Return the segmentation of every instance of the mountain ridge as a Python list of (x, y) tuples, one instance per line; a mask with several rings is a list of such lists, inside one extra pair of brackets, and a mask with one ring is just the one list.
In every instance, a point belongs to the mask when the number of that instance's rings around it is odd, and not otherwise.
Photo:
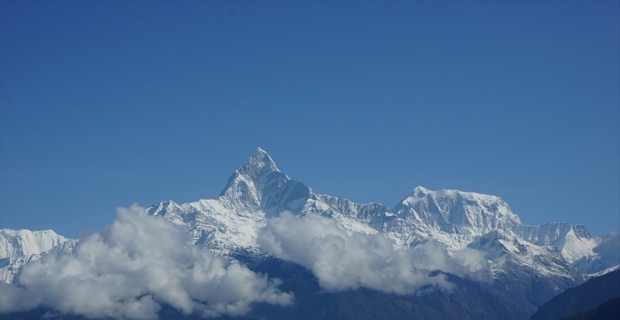
[[(392, 208), (379, 203), (359, 204), (344, 198), (315, 193), (310, 187), (289, 177), (279, 170), (275, 162), (267, 152), (259, 147), (230, 177), (217, 199), (203, 199), (182, 204), (169, 200), (147, 208), (147, 212), (152, 215), (160, 215), (188, 230), (196, 243), (209, 246), (213, 251), (226, 254), (240, 248), (256, 253), (260, 251), (255, 242), (257, 230), (264, 226), (267, 219), (285, 210), (297, 215), (317, 214), (333, 218), (348, 232), (360, 232), (368, 234), (381, 232), (395, 242), (395, 247), (404, 248), (431, 241), (453, 250), (464, 248), (477, 238), (497, 229), (507, 231), (520, 239), (538, 246), (556, 246), (568, 262), (592, 274), (614, 266), (615, 259), (601, 258), (593, 249), (604, 242), (602, 238), (592, 237), (583, 226), (564, 223), (549, 223), (537, 226), (523, 225), (520, 219), (500, 197), (456, 190), (442, 190), (434, 191), (418, 186)], [(9, 253), (1, 253), (0, 259), (8, 257)], [(0, 250), (8, 246), (2, 245)]]
[[(578, 260), (598, 261), (594, 249), (602, 240), (591, 236), (583, 226), (564, 223), (550, 223), (539, 226), (523, 225), (520, 219), (500, 197), (456, 190), (443, 190), (433, 191), (419, 186), (392, 208), (379, 203), (359, 204), (345, 198), (315, 193), (311, 188), (280, 171), (271, 156), (259, 147), (231, 176), (226, 186), (217, 199), (198, 201), (203, 202), (213, 201), (212, 208), (206, 208), (205, 217), (217, 210), (216, 200), (232, 214), (252, 220), (249, 224), (259, 229), (269, 217), (277, 216), (281, 211), (289, 211), (296, 215), (318, 214), (335, 219), (347, 232), (361, 232), (367, 234), (381, 232), (393, 241), (398, 249), (431, 241), (439, 243), (451, 250), (463, 249), (476, 238), (498, 229), (504, 230), (520, 239), (537, 246), (556, 246), (570, 265)], [(227, 245), (225, 237), (217, 237), (222, 233), (215, 229), (212, 235), (218, 251), (225, 252), (240, 246), (233, 244)], [(254, 232), (250, 232), (251, 237), (241, 240), (251, 252), (260, 251), (254, 243)], [(578, 265), (583, 269), (598, 272), (604, 269), (602, 264), (597, 268), (586, 262)], [(151, 207), (147, 211), (154, 215), (165, 215), (169, 212), (160, 208)], [(241, 234), (233, 229), (231, 237), (239, 240)], [(574, 277), (574, 272), (567, 272), (565, 276)], [(608, 262), (604, 267), (610, 267)]]
[[(583, 226), (564, 223), (551, 223), (535, 226), (523, 225), (520, 219), (500, 197), (456, 190), (429, 190), (419, 185), (393, 207), (374, 202), (363, 204), (345, 198), (315, 193), (311, 188), (281, 172), (269, 154), (259, 147), (230, 177), (226, 185), (218, 197), (179, 204), (171, 200), (161, 202), (145, 209), (148, 215), (161, 216), (183, 229), (189, 236), (189, 243), (225, 256), (242, 261), (261, 260), (268, 256), (257, 241), (260, 233), (270, 220), (279, 217), (281, 213), (288, 212), (296, 217), (315, 216), (328, 217), (348, 234), (379, 235), (389, 240), (395, 250), (405, 250), (431, 244), (443, 249), (451, 258), (460, 259), (462, 250), (476, 250), (483, 254), (489, 271), (483, 276), (496, 285), (498, 294), (505, 295), (500, 287), (516, 287), (513, 298), (527, 312), (531, 312), (555, 295), (582, 282), (591, 275), (609, 272), (620, 264), (620, 259), (615, 251), (619, 232), (603, 237), (593, 237)], [(20, 243), (11, 232), (0, 232), (0, 274), (3, 282), (10, 283), (21, 266), (29, 261), (39, 259), (44, 252), (24, 256), (16, 260), (7, 243)], [(77, 240), (68, 239), (46, 250), (70, 250)]]

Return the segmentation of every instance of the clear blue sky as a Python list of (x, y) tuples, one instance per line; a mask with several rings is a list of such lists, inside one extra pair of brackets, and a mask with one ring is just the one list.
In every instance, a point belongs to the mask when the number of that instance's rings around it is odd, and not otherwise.
[(31, 2), (1, 1), (0, 6), (0, 105), (1, 111), (0, 228), (52, 229), (69, 237), (100, 229), (114, 219), (116, 207), (138, 203), (145, 206), (171, 199), (179, 203), (217, 197), (232, 172), (259, 146), (267, 150), (284, 172), (321, 193), (347, 197), (357, 202), (377, 202), (393, 206), (419, 184), (430, 189), (457, 189), (497, 195), (506, 200), (527, 225), (558, 221), (585, 225), (595, 236), (620, 227), (620, 113), (620, 2), (294, 2), (76, 2)]

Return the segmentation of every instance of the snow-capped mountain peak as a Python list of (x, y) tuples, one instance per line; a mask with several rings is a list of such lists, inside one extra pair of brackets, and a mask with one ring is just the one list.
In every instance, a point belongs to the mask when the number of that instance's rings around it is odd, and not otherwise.
[(62, 236), (57, 234), (52, 230), (32, 231), (23, 229), (19, 230), (3, 229), (0, 232), (0, 258), (3, 258), (13, 256), (23, 256), (38, 255), (48, 251), (62, 243), (68, 240)]
[(69, 239), (57, 234), (51, 230), (33, 231), (22, 229), (23, 230), (0, 229), (0, 281), (7, 282), (11, 282), (13, 278), (21, 266), (30, 261), (39, 259), (41, 255), (53, 250), (64, 250), (71, 251), (76, 242), (75, 240)]
[(403, 200), (392, 210), (401, 218), (417, 221), (436, 230), (452, 233), (475, 235), (481, 235), (499, 228), (509, 229), (513, 226), (521, 224), (520, 218), (512, 212), (509, 206), (499, 197), (471, 192), (465, 192), (457, 190), (444, 190), (432, 191), (418, 185), (411, 194)]
[(219, 196), (220, 200), (231, 208), (241, 208), (245, 211), (254, 211), (264, 206), (262, 203), (264, 194), (270, 191), (277, 190), (291, 180), (286, 174), (280, 172), (272, 158), (263, 149), (258, 148), (253, 155), (246, 160), (244, 164), (231, 175), (227, 184)]
[(422, 186), (418, 186), (414, 188), (412, 192), (412, 195), (416, 195), (418, 196), (428, 194), (432, 192), (432, 191)]
[(236, 171), (240, 173), (247, 175), (250, 177), (255, 179), (261, 175), (267, 174), (271, 172), (280, 172), (277, 166), (273, 160), (266, 151), (259, 147), (252, 156), (248, 158), (244, 164)]
[[(233, 255), (239, 252), (260, 254), (261, 250), (256, 241), (258, 234), (269, 219), (285, 211), (298, 215), (317, 214), (334, 219), (342, 229), (350, 233), (355, 232), (366, 234), (382, 233), (387, 238), (393, 240), (395, 249), (409, 248), (428, 242), (434, 242), (450, 250), (459, 250), (468, 247), (488, 252), (490, 258), (505, 257), (521, 266), (535, 269), (537, 273), (543, 274), (546, 267), (553, 269), (553, 274), (577, 280), (571, 268), (571, 263), (584, 273), (593, 273), (620, 263), (616, 248), (620, 242), (617, 234), (610, 235), (608, 241), (590, 236), (583, 226), (555, 223), (538, 226), (523, 225), (519, 218), (501, 198), (495, 196), (456, 190), (429, 190), (419, 185), (393, 209), (377, 203), (359, 204), (344, 198), (315, 193), (303, 183), (291, 179), (279, 169), (267, 152), (259, 147), (232, 175), (219, 197), (180, 204), (168, 200), (146, 209), (149, 215), (160, 215), (180, 226), (188, 232), (192, 242), (224, 255)], [(506, 270), (496, 263), (497, 271)], [(11, 277), (3, 276), (5, 281)], [(19, 265), (7, 260), (12, 265)]]
[[(486, 252), (487, 258), (491, 261), (492, 269), (496, 272), (502, 270), (515, 270), (515, 268), (530, 268), (541, 275), (553, 275), (561, 277), (568, 276), (573, 279), (581, 279), (575, 269), (570, 266), (557, 248), (549, 246), (539, 246), (518, 238), (513, 232), (499, 229), (497, 229), (477, 238), (468, 245), (468, 247)], [(506, 268), (506, 264), (513, 265)]]

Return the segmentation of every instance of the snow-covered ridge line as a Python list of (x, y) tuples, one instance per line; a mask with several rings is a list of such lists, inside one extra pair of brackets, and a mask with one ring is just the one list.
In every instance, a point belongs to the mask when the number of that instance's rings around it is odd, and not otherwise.
[[(443, 190), (433, 191), (420, 186), (416, 187), (412, 193), (392, 208), (376, 203), (363, 204), (355, 203), (345, 198), (313, 193), (312, 189), (280, 172), (272, 158), (260, 147), (243, 165), (232, 174), (226, 186), (217, 199), (202, 200), (188, 204), (185, 209), (168, 210), (161, 204), (147, 210), (152, 214), (163, 215), (195, 233), (196, 243), (225, 254), (240, 248), (251, 251), (260, 251), (255, 242), (258, 229), (240, 232), (239, 223), (259, 229), (269, 217), (276, 216), (283, 211), (289, 211), (296, 215), (317, 214), (333, 218), (348, 232), (376, 233), (380, 232), (394, 241), (396, 247), (403, 248), (430, 241), (438, 243), (452, 250), (462, 249), (477, 238), (496, 230), (501, 230), (519, 239), (540, 247), (553, 246), (569, 264), (587, 257), (596, 257), (595, 247), (601, 243), (600, 239), (591, 236), (583, 226), (576, 226), (563, 223), (551, 223), (539, 226), (523, 225), (520, 219), (500, 197), (456, 190)], [(209, 203), (204, 209), (199, 209), (198, 202)]]
[(16, 230), (8, 229), (0, 229), (0, 281), (10, 283), (19, 270), (19, 268), (28, 262), (39, 259), (44, 254), (54, 250), (63, 250), (70, 251), (75, 245), (77, 240), (69, 239), (57, 234), (52, 230), (33, 231), (25, 229)]
[[(381, 233), (393, 241), (396, 248), (405, 248), (432, 241), (450, 250), (458, 250), (473, 246), (486, 252), (490, 257), (503, 257), (542, 276), (551, 275), (575, 278), (573, 266), (583, 273), (593, 274), (620, 265), (620, 256), (613, 249), (618, 237), (618, 232), (602, 238), (591, 236), (583, 226), (564, 223), (550, 223), (538, 226), (523, 225), (520, 219), (500, 197), (456, 190), (442, 190), (434, 191), (418, 186), (392, 209), (379, 203), (359, 204), (344, 198), (315, 193), (312, 189), (281, 172), (271, 157), (261, 147), (232, 175), (217, 199), (205, 199), (182, 204), (165, 201), (147, 208), (147, 213), (164, 217), (185, 230), (193, 243), (223, 255), (233, 255), (238, 252), (261, 254), (261, 249), (257, 243), (258, 234), (271, 218), (286, 210), (297, 216), (316, 214), (334, 219), (347, 233), (358, 232), (369, 234)], [(2, 279), (6, 281), (9, 268), (16, 273), (18, 257), (35, 259), (43, 253), (58, 247), (72, 247), (76, 240), (66, 239), (50, 230), (37, 233), (25, 230), (20, 241), (12, 234), (19, 231), (6, 231), (6, 240), (0, 239), (0, 252)], [(495, 269), (501, 271), (501, 265)]]
[(0, 259), (9, 257), (13, 257), (37, 255), (44, 253), (69, 241), (73, 241), (55, 233), (53, 230), (32, 231), (25, 229), (16, 230), (8, 229), (0, 229)]

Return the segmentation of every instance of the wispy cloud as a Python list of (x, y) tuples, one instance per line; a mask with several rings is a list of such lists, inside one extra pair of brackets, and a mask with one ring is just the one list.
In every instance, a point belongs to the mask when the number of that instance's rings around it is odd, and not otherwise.
[(107, 317), (134, 319), (155, 319), (162, 304), (166, 304), (186, 314), (200, 314), (204, 316), (231, 315), (241, 315), (249, 311), (250, 303), (261, 302), (279, 305), (289, 305), (293, 298), (292, 294), (280, 292), (277, 287), (279, 282), (253, 272), (244, 266), (212, 253), (187, 244), (186, 235), (170, 222), (162, 217), (148, 216), (142, 207), (134, 205), (129, 208), (119, 208), (116, 220), (101, 232), (90, 235), (79, 242), (72, 253), (54, 252), (24, 266), (14, 285), (0, 283), (0, 312), (24, 311), (37, 307), (48, 307), (63, 313), (72, 313), (96, 318)]
[(336, 220), (316, 215), (297, 217), (284, 211), (279, 217), (270, 219), (259, 235), (258, 242), (264, 250), (282, 259), (297, 263), (311, 270), (318, 279), (322, 288), (332, 291), (348, 290), (363, 287), (401, 294), (412, 294), (423, 288), (434, 287), (441, 290), (449, 291), (455, 286), (448, 281), (444, 274), (430, 275), (432, 270), (440, 270), (462, 276), (468, 276), (481, 271), (486, 267), (482, 253), (472, 249), (466, 249), (449, 255), (443, 247), (430, 243), (403, 250), (394, 250), (392, 242), (380, 234), (373, 235), (358, 233), (348, 234), (338, 226)]

